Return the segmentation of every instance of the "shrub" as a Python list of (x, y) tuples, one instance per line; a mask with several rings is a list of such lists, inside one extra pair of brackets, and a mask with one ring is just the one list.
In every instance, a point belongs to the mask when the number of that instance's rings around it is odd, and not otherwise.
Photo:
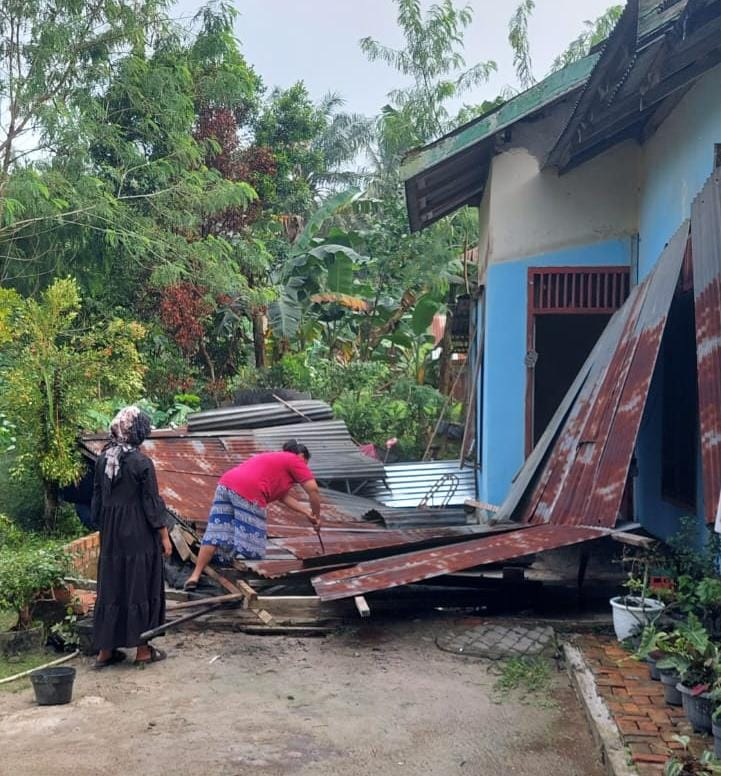
[[(30, 607), (43, 591), (50, 589), (61, 582), (69, 569), (69, 558), (60, 543), (43, 540), (33, 535), (24, 535), (23, 540), (11, 530), (10, 541), (0, 547), (0, 609), (11, 610), (18, 615), (17, 629), (25, 629), (31, 625)], [(7, 533), (8, 529), (4, 519), (3, 526)]]

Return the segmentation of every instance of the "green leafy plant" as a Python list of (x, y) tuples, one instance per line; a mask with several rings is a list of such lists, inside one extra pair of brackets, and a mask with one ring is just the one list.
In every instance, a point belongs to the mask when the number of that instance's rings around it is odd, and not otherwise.
[(664, 776), (715, 776), (721, 774), (721, 763), (710, 750), (704, 750), (698, 758), (689, 749), (691, 741), (689, 736), (676, 735), (671, 738), (682, 746), (682, 752), (672, 757), (665, 763)]
[(75, 610), (76, 603), (74, 599), (66, 608), (66, 613), (64, 619), (52, 625), (50, 629), (50, 634), (60, 645), (65, 651), (76, 647), (80, 644), (80, 636), (76, 627), (78, 616)]
[(11, 544), (0, 547), (0, 609), (11, 610), (16, 612), (18, 619), (14, 629), (23, 630), (32, 626), (31, 609), (33, 602), (44, 592), (61, 583), (69, 569), (70, 559), (60, 544), (39, 538), (28, 534), (22, 546)]
[(690, 615), (685, 623), (678, 626), (672, 635), (661, 640), (658, 648), (664, 653), (664, 657), (656, 663), (660, 669), (673, 669), (679, 672), (681, 682), (696, 695), (709, 691), (716, 681), (720, 664), (718, 647), (710, 640), (708, 633), (695, 615)]
[(44, 524), (47, 531), (54, 528), (59, 506), (58, 488), (76, 481), (82, 472), (83, 462), (76, 448), (77, 435), (86, 425), (90, 409), (103, 397), (109, 395), (136, 396), (141, 392), (143, 369), (136, 345), (145, 332), (140, 324), (117, 319), (84, 328), (80, 319), (81, 295), (77, 282), (70, 278), (56, 280), (36, 299), (23, 299), (18, 295), (0, 297), (0, 302), (6, 305), (9, 337), (0, 349), (0, 407), (15, 426), (24, 431), (17, 436), (13, 473), (18, 476), (31, 472), (42, 481), (45, 493)]

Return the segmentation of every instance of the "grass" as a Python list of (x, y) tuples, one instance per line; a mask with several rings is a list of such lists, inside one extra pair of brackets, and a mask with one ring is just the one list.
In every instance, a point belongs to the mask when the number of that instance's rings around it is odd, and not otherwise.
[[(0, 657), (0, 679), (38, 667), (55, 659), (55, 655), (49, 652), (41, 650), (25, 653), (20, 655), (11, 657)], [(5, 691), (16, 691), (24, 689), (28, 686), (28, 677), (24, 677), (16, 681), (0, 685), (0, 692)]]
[(549, 707), (556, 705), (547, 695), (551, 687), (551, 669), (549, 659), (539, 656), (519, 656), (495, 663), (492, 667), (492, 671), (498, 675), (493, 687), (496, 694), (496, 702), (501, 703), (504, 697), (511, 691), (518, 694), (519, 700), (524, 703), (533, 703), (540, 706)]

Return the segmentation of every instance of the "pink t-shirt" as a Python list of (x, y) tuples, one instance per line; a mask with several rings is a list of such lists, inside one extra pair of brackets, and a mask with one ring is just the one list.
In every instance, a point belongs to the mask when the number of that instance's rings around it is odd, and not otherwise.
[(263, 506), (284, 497), (295, 483), (302, 483), (315, 478), (303, 458), (293, 453), (281, 451), (262, 453), (255, 455), (228, 471), (220, 478), (219, 483), (234, 491), (247, 500)]

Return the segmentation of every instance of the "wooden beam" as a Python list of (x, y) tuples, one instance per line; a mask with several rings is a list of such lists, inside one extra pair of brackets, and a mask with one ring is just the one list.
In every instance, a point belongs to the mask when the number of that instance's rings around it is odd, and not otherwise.
[(650, 548), (656, 541), (656, 539), (629, 533), (619, 532), (612, 532), (611, 538), (619, 542), (633, 546), (644, 548)]
[(250, 603), (258, 599), (258, 594), (246, 581), (242, 580), (238, 580), (237, 585), (240, 590), (242, 595), (248, 603)]
[(236, 594), (228, 594), (220, 596), (207, 597), (203, 598), (198, 598), (191, 600), (178, 602), (168, 607), (166, 611), (171, 611), (198, 607), (216, 603), (227, 603), (241, 600), (244, 596), (240, 593)]
[(354, 601), (356, 607), (360, 615), (360, 617), (365, 618), (370, 616), (370, 609), (366, 601), (364, 596), (355, 596)]
[(502, 513), (503, 509), (499, 506), (480, 501), (473, 499), (466, 499), (463, 503), (467, 506), (486, 511), (494, 513)]

